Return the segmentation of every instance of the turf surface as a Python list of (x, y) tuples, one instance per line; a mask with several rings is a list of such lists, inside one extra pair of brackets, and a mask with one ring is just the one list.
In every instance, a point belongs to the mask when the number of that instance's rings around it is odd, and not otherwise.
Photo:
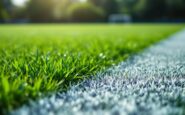
[(150, 45), (158, 41), (183, 28), (184, 25), (169, 25), (165, 24), (151, 25), (138, 25), (140, 24), (132, 25), (95, 25), (85, 24), (83, 25), (77, 24), (75, 25), (0, 25), (0, 111), (5, 111), (10, 110), (23, 104), (28, 102), (29, 99), (37, 99), (41, 97), (57, 91), (66, 90), (69, 85), (85, 78), (87, 78), (106, 68), (115, 64), (125, 59), (129, 56), (140, 51)]
[(81, 83), (70, 88), (65, 93), (59, 92), (33, 102), (29, 106), (24, 106), (12, 112), (12, 115), (79, 115), (106, 115), (104, 114), (113, 115), (179, 115), (185, 115), (183, 112), (183, 107), (185, 107), (185, 50), (185, 30), (178, 32), (169, 38), (158, 43), (129, 58), (115, 66), (109, 68), (103, 72), (99, 72), (95, 75), (97, 79), (89, 79), (82, 82)]

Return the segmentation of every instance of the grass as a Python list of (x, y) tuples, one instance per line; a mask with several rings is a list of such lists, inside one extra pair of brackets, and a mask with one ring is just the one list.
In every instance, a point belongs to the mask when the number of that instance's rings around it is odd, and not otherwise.
[(5, 113), (5, 112), (16, 108), (26, 103), (31, 99), (37, 99), (41, 97), (57, 91), (63, 91), (67, 89), (69, 85), (94, 75), (97, 71), (101, 71), (124, 60), (133, 54), (138, 52), (152, 44), (163, 39), (173, 33), (183, 28), (185, 25), (165, 24), (160, 24), (154, 25), (150, 24), (120, 25), (111, 25), (97, 24), (93, 25), (89, 24), (79, 25), (81, 24), (71, 25), (46, 25), (0, 25), (0, 112)]

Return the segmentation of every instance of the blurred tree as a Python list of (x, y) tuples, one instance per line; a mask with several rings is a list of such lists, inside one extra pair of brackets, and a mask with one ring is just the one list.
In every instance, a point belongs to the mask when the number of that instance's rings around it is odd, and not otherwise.
[(67, 21), (68, 17), (67, 15), (69, 14), (67, 14), (68, 8), (69, 8), (72, 3), (73, 5), (73, 1), (71, 0), (55, 0), (54, 5), (55, 3), (54, 13), (53, 11), (54, 15), (54, 18), (57, 20), (63, 21)]
[(166, 15), (171, 18), (185, 18), (185, 0), (166, 0), (166, 6), (167, 4), (166, 9)]
[(26, 7), (22, 7), (14, 6), (13, 6), (12, 10), (13, 9), (11, 17), (12, 17), (12, 19), (18, 20), (16, 19), (20, 20), (22, 19), (22, 20), (26, 19), (24, 20), (28, 19), (28, 15)]
[(3, 17), (3, 13), (2, 15), (3, 9), (3, 1), (1, 0), (0, 3), (0, 19), (4, 18)]
[(52, 20), (54, 16), (53, 17), (54, 6), (55, 8), (54, 3), (54, 1), (52, 0), (30, 0), (27, 5), (27, 13), (29, 14), (29, 18), (33, 21), (35, 22), (46, 21), (50, 21)]
[(11, 9), (12, 3), (11, 5), (11, 0), (1, 0), (0, 3), (0, 20), (3, 21), (11, 19), (10, 18)]
[(118, 1), (116, 0), (89, 0), (89, 1), (97, 6), (101, 7), (106, 13), (106, 19), (109, 15), (114, 14), (115, 14), (119, 12)]
[(71, 21), (80, 22), (94, 22), (101, 21), (101, 18), (102, 20), (105, 14), (103, 10), (104, 9), (99, 8), (101, 7), (96, 7), (96, 6), (90, 3), (77, 3), (72, 5), (71, 5), (69, 9), (68, 10), (69, 19), (70, 17)]
[(124, 13), (128, 14), (133, 15), (135, 11), (134, 12), (135, 7), (139, 1), (140, 0), (120, 0), (118, 1), (120, 9), (120, 10), (123, 14)]
[(137, 16), (140, 18), (145, 19), (155, 19), (160, 17), (160, 18), (164, 16), (165, 10), (165, 0), (139, 0), (138, 5), (137, 3), (135, 10), (137, 11), (135, 11)]
[(137, 17), (141, 19), (156, 19), (165, 18), (169, 19), (174, 18), (185, 18), (184, 11), (185, 13), (185, 0), (139, 0), (138, 4), (136, 5), (135, 9), (134, 13), (135, 11), (136, 17)]
[(68, 18), (68, 12), (72, 19), (81, 20), (81, 21), (86, 20), (91, 20), (86, 17), (89, 17), (94, 20), (98, 20), (104, 18), (105, 22), (111, 14), (113, 14), (122, 13), (131, 15), (134, 19), (148, 20), (166, 18), (166, 19), (171, 18), (176, 19), (174, 18), (185, 19), (185, 14), (184, 16), (185, 8), (185, 0), (28, 0), (28, 2), (25, 7), (18, 6), (14, 6), (11, 4), (11, 0), (0, 0), (0, 20), (2, 21), (11, 19), (9, 18), (20, 19), (24, 18), (29, 19), (34, 22), (38, 22), (59, 21), (66, 21)]
[(135, 13), (134, 11), (134, 17), (139, 18), (139, 19), (143, 18), (145, 8), (146, 4), (146, 0), (139, 0), (139, 1), (136, 5), (134, 9)]

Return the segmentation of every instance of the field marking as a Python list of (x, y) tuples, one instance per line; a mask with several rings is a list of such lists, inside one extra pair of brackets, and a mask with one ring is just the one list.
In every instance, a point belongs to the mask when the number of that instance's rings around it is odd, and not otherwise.
[(17, 115), (37, 115), (70, 114), (95, 114), (93, 115), (102, 114), (112, 114), (116, 115), (123, 114), (137, 114), (141, 115), (156, 114), (160, 115), (175, 114), (182, 114), (183, 108), (177, 105), (177, 99), (180, 99), (185, 102), (185, 30), (183, 30), (170, 37), (166, 40), (159, 43), (145, 50), (144, 52), (133, 57), (115, 67), (109, 69), (104, 73), (98, 73), (95, 80), (87, 80), (80, 84), (71, 88), (67, 93), (59, 93), (47, 98), (42, 99), (37, 102), (31, 102), (29, 106), (24, 106), (17, 110), (12, 112), (12, 114)]

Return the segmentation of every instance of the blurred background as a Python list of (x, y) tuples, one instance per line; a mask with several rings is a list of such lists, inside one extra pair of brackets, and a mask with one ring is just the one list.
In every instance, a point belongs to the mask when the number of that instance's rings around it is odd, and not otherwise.
[(0, 0), (0, 23), (44, 23), (53, 22), (51, 23), (64, 22), (108, 22), (112, 23), (123, 22), (127, 23), (132, 22), (185, 22), (185, 0)]

